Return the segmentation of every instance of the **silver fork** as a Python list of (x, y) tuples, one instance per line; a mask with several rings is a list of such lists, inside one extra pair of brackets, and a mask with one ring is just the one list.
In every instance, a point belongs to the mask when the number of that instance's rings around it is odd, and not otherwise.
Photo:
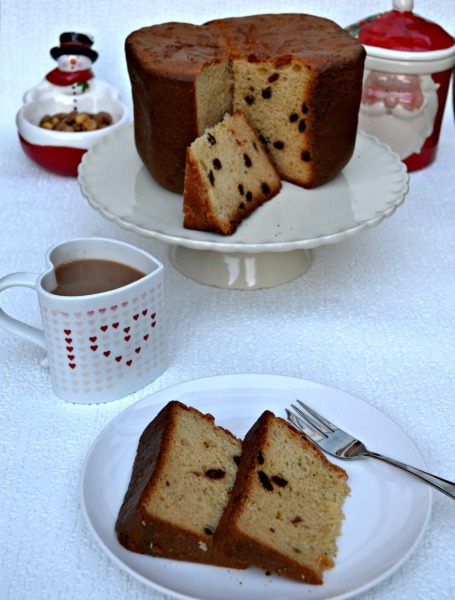
[(386, 462), (418, 477), (455, 500), (455, 483), (449, 481), (380, 454), (368, 450), (362, 442), (328, 421), (311, 408), (299, 400), (297, 400), (301, 408), (291, 405), (297, 415), (286, 409), (288, 419), (293, 425), (307, 436), (321, 449), (331, 455), (344, 459), (351, 459), (367, 457), (372, 457)]

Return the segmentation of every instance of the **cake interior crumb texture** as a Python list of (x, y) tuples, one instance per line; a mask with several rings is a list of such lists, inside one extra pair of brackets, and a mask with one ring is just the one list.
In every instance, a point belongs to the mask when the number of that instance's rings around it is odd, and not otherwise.
[(215, 425), (212, 417), (201, 413), (176, 401), (172, 401), (158, 414), (141, 435), (131, 478), (116, 524), (116, 530), (120, 543), (131, 550), (163, 557), (241, 568), (245, 565), (234, 557), (226, 557), (213, 547), (213, 536), (226, 504), (235, 479), (242, 443), (226, 430)]
[(202, 135), (206, 129), (221, 121), (225, 113), (232, 112), (233, 108), (233, 87), (234, 83), (231, 62), (224, 60), (206, 66), (198, 75), (195, 80), (195, 91), (197, 111), (197, 131), (198, 135)]
[(249, 431), (244, 441), (241, 461), (233, 493), (224, 514), (215, 539), (233, 554), (260, 568), (310, 584), (323, 584), (323, 571), (333, 567), (337, 551), (337, 541), (344, 517), (342, 507), (349, 490), (346, 472), (326, 459), (318, 449), (285, 421), (266, 411)]
[(242, 60), (235, 60), (232, 65), (235, 74), (234, 103), (235, 109), (244, 111), (249, 121), (259, 134), (278, 171), (283, 178), (300, 183), (310, 181), (312, 172), (310, 145), (313, 116), (308, 113), (314, 86), (312, 72), (299, 63), (290, 61), (277, 67), (273, 62), (253, 63)]
[(183, 201), (184, 226), (191, 229), (212, 230), (225, 235), (234, 233), (239, 223), (265, 202), (275, 196), (281, 188), (281, 180), (256, 134), (242, 112), (238, 111), (233, 115), (226, 114), (222, 122), (206, 130), (204, 134), (195, 140), (187, 151), (187, 155)]

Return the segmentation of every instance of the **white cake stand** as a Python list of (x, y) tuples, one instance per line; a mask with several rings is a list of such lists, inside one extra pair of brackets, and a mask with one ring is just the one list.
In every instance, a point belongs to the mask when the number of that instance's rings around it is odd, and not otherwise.
[(158, 185), (150, 176), (136, 152), (132, 125), (128, 125), (112, 133), (85, 154), (79, 168), (78, 180), (83, 194), (91, 206), (100, 212), (105, 218), (141, 235), (157, 239), (169, 244), (173, 264), (183, 274), (204, 284), (230, 289), (256, 289), (283, 284), (305, 273), (311, 262), (311, 249), (322, 245), (336, 243), (379, 223), (386, 217), (390, 216), (403, 201), (408, 190), (409, 177), (405, 166), (390, 148), (375, 138), (359, 131), (353, 156), (343, 171), (333, 181), (309, 191), (285, 182), (278, 195), (258, 209), (242, 223), (234, 235), (226, 236), (208, 232), (190, 230), (183, 228), (182, 198)]

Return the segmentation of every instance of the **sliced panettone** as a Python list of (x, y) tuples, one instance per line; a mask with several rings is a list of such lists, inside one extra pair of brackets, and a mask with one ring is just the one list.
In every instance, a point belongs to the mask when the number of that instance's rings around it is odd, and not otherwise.
[(124, 43), (133, 99), (136, 148), (145, 166), (155, 180), (166, 188), (179, 193), (183, 190), (186, 148), (205, 130), (220, 121), (224, 113), (242, 109), (256, 132), (266, 145), (282, 179), (309, 188), (322, 184), (336, 176), (347, 163), (354, 152), (362, 87), (365, 49), (349, 32), (329, 19), (301, 13), (276, 13), (224, 18), (200, 25), (177, 22), (164, 23), (141, 28), (131, 33)]
[(184, 226), (189, 229), (210, 230), (226, 235), (234, 233), (239, 224), (256, 209), (277, 194), (281, 187), (281, 181), (261, 142), (241, 111), (237, 111), (234, 115), (226, 114), (221, 122), (209, 129), (192, 143), (187, 152), (183, 200)]
[(116, 522), (116, 533), (121, 544), (132, 551), (168, 558), (244, 569), (245, 564), (234, 556), (225, 554), (213, 544), (214, 533), (229, 498), (234, 481), (241, 451), (241, 442), (226, 430), (215, 425), (213, 417), (202, 413), (177, 401), (170, 401), (141, 434), (130, 482)]
[(310, 584), (322, 584), (324, 570), (333, 567), (337, 549), (336, 541), (340, 533), (343, 519), (343, 503), (350, 490), (347, 484), (347, 475), (345, 471), (332, 463), (307, 439), (283, 419), (276, 417), (269, 411), (265, 411), (248, 432), (243, 443), (240, 463), (233, 491), (215, 535), (215, 541), (225, 552), (260, 568)]

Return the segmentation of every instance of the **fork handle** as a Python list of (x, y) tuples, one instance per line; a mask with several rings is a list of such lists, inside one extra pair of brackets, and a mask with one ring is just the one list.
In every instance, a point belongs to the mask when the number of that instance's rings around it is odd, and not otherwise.
[(455, 483), (449, 481), (416, 468), (380, 454), (371, 451), (367, 451), (361, 455), (372, 457), (381, 460), (406, 471), (418, 477), (435, 488), (452, 498), (455, 499)]

